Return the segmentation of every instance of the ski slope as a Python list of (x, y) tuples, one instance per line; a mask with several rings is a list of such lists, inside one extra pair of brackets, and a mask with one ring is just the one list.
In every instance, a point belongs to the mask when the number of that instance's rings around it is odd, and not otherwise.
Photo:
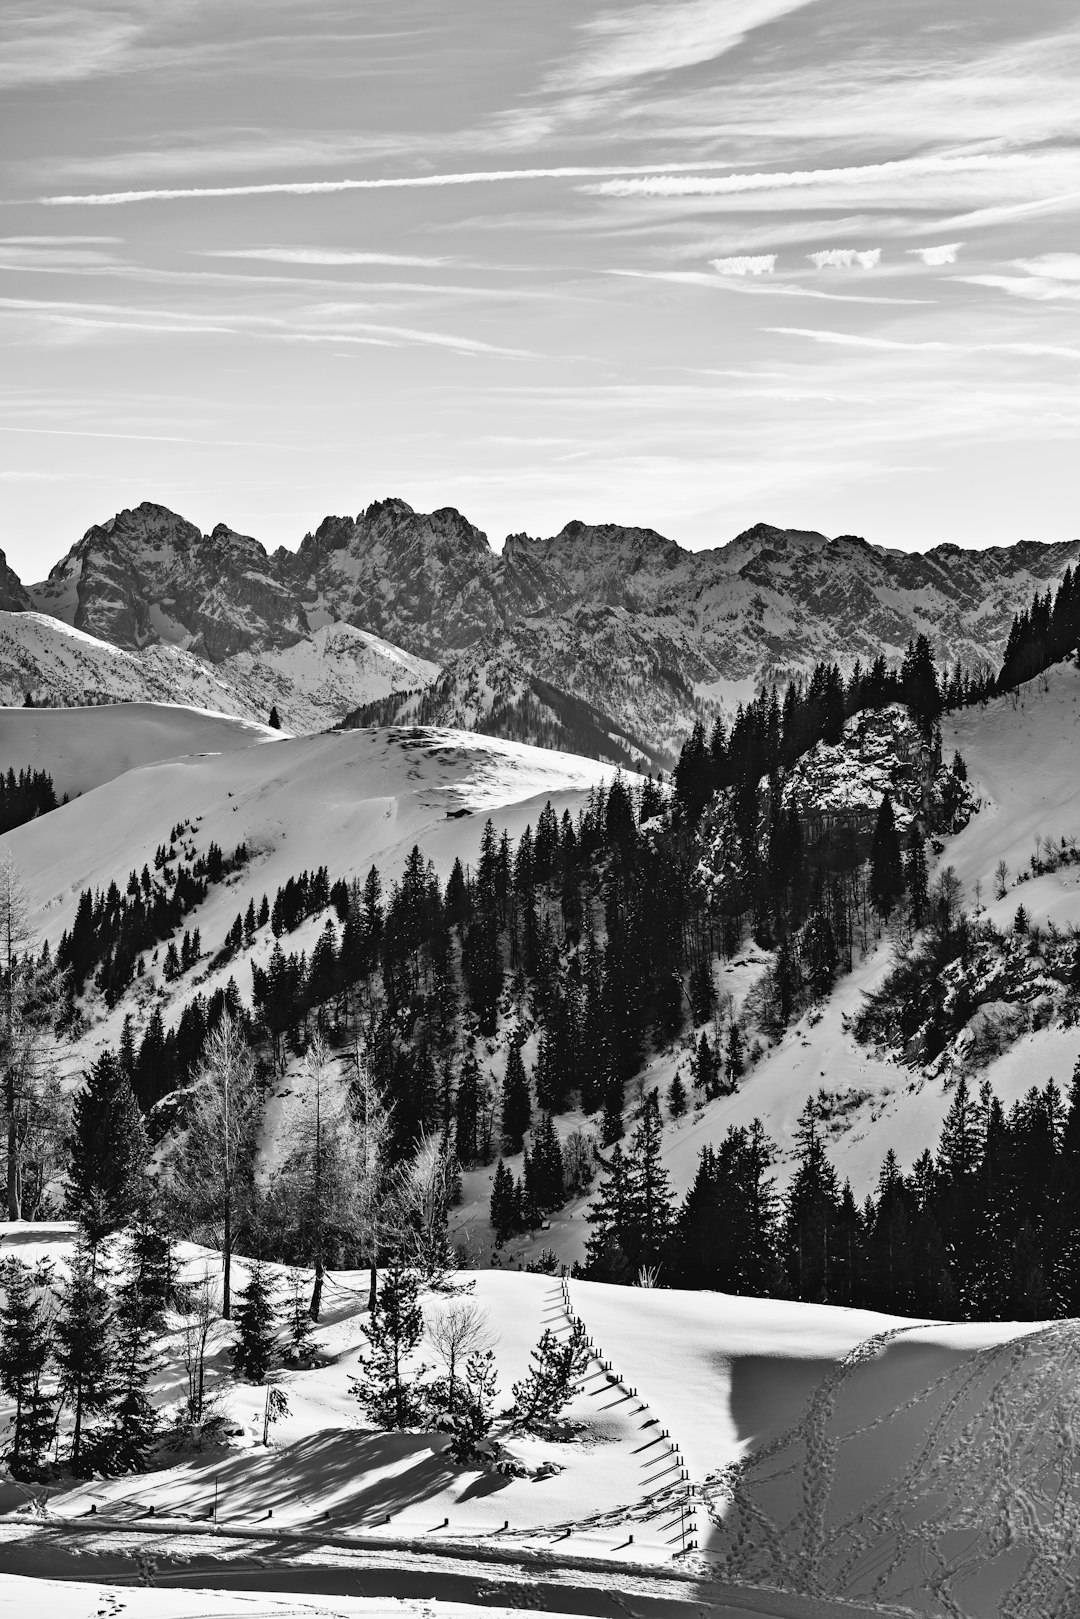
[[(792, 1593), (807, 1605), (731, 1608), (729, 1612), (833, 1613), (812, 1600), (895, 1604), (918, 1614), (968, 1619), (1065, 1613), (1080, 1570), (1075, 1533), (1080, 1497), (1068, 1436), (1080, 1417), (1080, 1335), (1075, 1324), (922, 1324), (867, 1312), (713, 1294), (620, 1288), (548, 1277), (489, 1272), (461, 1277), (496, 1333), (501, 1410), (545, 1325), (562, 1334), (580, 1318), (596, 1350), (568, 1415), (584, 1425), (577, 1440), (553, 1442), (507, 1435), (506, 1444), (532, 1476), (508, 1480), (453, 1466), (434, 1432), (378, 1435), (366, 1430), (349, 1388), (362, 1342), (366, 1274), (335, 1274), (316, 1341), (323, 1365), (281, 1374), (290, 1407), (267, 1450), (260, 1442), (265, 1390), (223, 1380), (229, 1327), (214, 1329), (211, 1381), (237, 1434), (225, 1449), (181, 1456), (147, 1476), (62, 1483), (49, 1494), (49, 1519), (139, 1519), (151, 1507), (180, 1536), (219, 1498), (218, 1522), (232, 1534), (260, 1536), (259, 1553), (274, 1566), (273, 1534), (302, 1529), (344, 1541), (360, 1530), (366, 1547), (394, 1549), (399, 1567), (435, 1537), (456, 1547), (503, 1546), (508, 1561), (558, 1546), (559, 1558), (620, 1570), (626, 1562), (696, 1571), (705, 1603), (713, 1580)], [(72, 1227), (0, 1226), (0, 1251), (65, 1261)], [(175, 1402), (184, 1379), (175, 1332), (167, 1338), (157, 1398)], [(9, 1514), (17, 1499), (8, 1488), (0, 1499), (0, 1544), (10, 1556), (20, 1537)], [(217, 1258), (188, 1245), (185, 1271), (192, 1277)], [(446, 1295), (425, 1293), (426, 1320), (446, 1306)]]
[(281, 740), (282, 733), (258, 722), (216, 712), (174, 704), (129, 702), (82, 708), (0, 708), (0, 760), (5, 768), (44, 770), (52, 777), (57, 797), (75, 797), (133, 769), (165, 760), (199, 754), (221, 754), (264, 742)]

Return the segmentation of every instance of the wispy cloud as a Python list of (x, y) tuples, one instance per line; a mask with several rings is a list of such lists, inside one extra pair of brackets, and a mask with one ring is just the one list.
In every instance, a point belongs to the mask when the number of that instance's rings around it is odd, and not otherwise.
[(141, 19), (130, 10), (62, 3), (54, 7), (36, 6), (29, 0), (17, 0), (0, 11), (0, 87), (9, 88), (83, 80), (112, 69), (128, 52), (142, 31)]
[(220, 250), (208, 250), (201, 256), (237, 260), (253, 260), (296, 265), (339, 267), (348, 266), (377, 266), (438, 268), (454, 262), (446, 257), (422, 256), (370, 251), (359, 251), (298, 247), (255, 247), (242, 249)]
[(1026, 160), (1022, 155), (1012, 153), (957, 155), (942, 155), (808, 170), (744, 172), (713, 176), (670, 171), (625, 178), (614, 178), (580, 188), (590, 194), (613, 197), (711, 197), (759, 191), (773, 191), (833, 185), (843, 186), (872, 184), (886, 178), (984, 173), (1024, 167)]
[(848, 348), (893, 352), (932, 353), (957, 355), (1000, 354), (1080, 360), (1080, 348), (1072, 346), (1020, 341), (961, 342), (940, 339), (904, 340), (815, 329), (770, 326), (769, 331), (781, 335), (800, 337), (818, 343)]
[(581, 26), (590, 44), (581, 58), (556, 74), (551, 81), (557, 87), (587, 90), (690, 67), (717, 59), (741, 43), (750, 33), (814, 2), (810, 0), (677, 0), (664, 0), (659, 4), (647, 4), (605, 14)]
[(833, 268), (851, 268), (872, 269), (879, 265), (881, 258), (881, 249), (858, 250), (849, 248), (832, 248), (811, 253), (806, 256), (818, 269)]
[(954, 278), (969, 285), (986, 286), (1035, 302), (1080, 300), (1080, 254), (1056, 252), (1016, 261), (1015, 268), (1021, 274), (989, 273)]
[(774, 272), (777, 259), (777, 253), (759, 255), (739, 255), (722, 258), (714, 258), (709, 261), (712, 267), (722, 276), (738, 276), (770, 274)]
[(728, 276), (724, 277), (699, 271), (685, 270), (651, 271), (624, 269), (613, 269), (610, 274), (633, 279), (655, 280), (757, 297), (804, 297), (836, 302), (877, 305), (924, 305), (933, 300), (911, 297), (827, 292), (800, 282), (762, 281), (758, 277)]
[(963, 245), (962, 241), (945, 244), (916, 248), (906, 250), (909, 255), (919, 258), (924, 265), (935, 267), (954, 264)]

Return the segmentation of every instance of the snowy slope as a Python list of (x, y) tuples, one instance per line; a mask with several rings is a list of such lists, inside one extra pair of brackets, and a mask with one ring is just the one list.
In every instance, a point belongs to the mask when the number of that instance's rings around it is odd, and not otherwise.
[(1080, 868), (1067, 867), (1011, 889), (1004, 902), (993, 899), (995, 867), (1003, 858), (1010, 869), (1010, 883), (1028, 866), (1037, 838), (1080, 835), (1080, 667), (1063, 662), (1021, 687), (1018, 694), (944, 718), (942, 729), (945, 751), (957, 748), (965, 758), (974, 792), (983, 799), (983, 808), (963, 832), (949, 842), (943, 861), (955, 866), (971, 903), (976, 881), (981, 881), (983, 903), (998, 924), (1011, 917), (1021, 899), (1033, 918), (1053, 918), (1060, 927), (1080, 919)]
[[(469, 733), (420, 729), (413, 731), (356, 731), (283, 739), (271, 747), (250, 747), (148, 765), (102, 785), (80, 799), (0, 839), (24, 873), (38, 927), (53, 945), (71, 921), (81, 888), (104, 886), (149, 862), (175, 822), (191, 819), (200, 853), (215, 839), (227, 852), (241, 842), (249, 844), (255, 857), (233, 886), (215, 889), (193, 918), (209, 947), (219, 942), (238, 909), (306, 869), (326, 863), (333, 875), (363, 877), (374, 862), (387, 885), (398, 874), (413, 845), (418, 843), (445, 880), (456, 858), (475, 861), (484, 817), (491, 815), (516, 839), (550, 798), (557, 812), (577, 810), (591, 787), (612, 777), (614, 769), (598, 762)], [(104, 711), (89, 710), (84, 719), (92, 727)]]
[[(276, 1558), (271, 1532), (305, 1527), (344, 1538), (361, 1529), (367, 1546), (390, 1542), (403, 1569), (435, 1533), (450, 1543), (504, 1547), (507, 1560), (558, 1543), (560, 1557), (667, 1564), (684, 1548), (679, 1515), (692, 1494), (701, 1601), (717, 1600), (727, 1580), (737, 1615), (739, 1582), (796, 1593), (808, 1606), (763, 1605), (746, 1612), (831, 1614), (830, 1599), (893, 1603), (915, 1613), (961, 1619), (1065, 1613), (1080, 1570), (1073, 1529), (1080, 1501), (1067, 1435), (1080, 1416), (1080, 1338), (1075, 1325), (923, 1325), (873, 1313), (711, 1294), (640, 1290), (585, 1283), (498, 1272), (463, 1278), (496, 1331), (501, 1409), (543, 1326), (566, 1332), (571, 1313), (583, 1322), (597, 1352), (569, 1413), (587, 1426), (576, 1442), (507, 1438), (508, 1448), (532, 1469), (549, 1460), (563, 1468), (549, 1477), (494, 1481), (451, 1465), (436, 1434), (374, 1435), (364, 1430), (349, 1384), (361, 1343), (365, 1277), (337, 1274), (317, 1340), (324, 1366), (282, 1373), (291, 1408), (268, 1451), (257, 1442), (264, 1391), (220, 1382), (229, 1328), (215, 1329), (212, 1380), (241, 1435), (223, 1452), (189, 1456), (149, 1476), (73, 1483), (50, 1493), (50, 1517), (139, 1516), (150, 1506), (178, 1532), (219, 1494), (221, 1522), (234, 1533), (250, 1525), (263, 1557)], [(64, 1260), (71, 1227), (2, 1227), (5, 1248)], [(173, 1335), (158, 1392), (162, 1401), (176, 1398), (184, 1377)], [(10, 1556), (26, 1533), (0, 1517), (0, 1540)], [(428, 1320), (446, 1300), (427, 1293), (422, 1300)], [(189, 1274), (199, 1274), (207, 1260), (188, 1247)], [(303, 1548), (281, 1548), (290, 1562)]]
[(29, 691), (36, 701), (77, 705), (123, 701), (178, 702), (263, 722), (275, 704), (284, 725), (295, 731), (314, 731), (333, 725), (352, 709), (399, 689), (426, 686), (438, 673), (437, 666), (405, 652), (374, 635), (347, 625), (327, 625), (287, 646), (239, 652), (214, 664), (182, 646), (164, 640), (132, 650), (119, 647), (43, 613), (0, 612), (0, 702), (19, 706)]
[(172, 704), (134, 702), (93, 707), (53, 709), (0, 708), (0, 756), (5, 768), (45, 770), (53, 779), (57, 797), (78, 795), (132, 769), (163, 760), (202, 753), (224, 753), (268, 741), (281, 740), (281, 731), (233, 716)]

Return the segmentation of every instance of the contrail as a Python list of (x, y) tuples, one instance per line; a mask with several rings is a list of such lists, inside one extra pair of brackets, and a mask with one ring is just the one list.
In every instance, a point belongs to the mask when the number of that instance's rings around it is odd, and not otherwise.
[(506, 170), (472, 171), (404, 177), (283, 182), (211, 187), (160, 188), (103, 193), (41, 196), (37, 202), (52, 206), (116, 206), (142, 202), (267, 195), (272, 194), (311, 195), (361, 190), (405, 189), (484, 184), (523, 180), (554, 179), (588, 179), (725, 169), (731, 164), (718, 162), (640, 165), (548, 167)]

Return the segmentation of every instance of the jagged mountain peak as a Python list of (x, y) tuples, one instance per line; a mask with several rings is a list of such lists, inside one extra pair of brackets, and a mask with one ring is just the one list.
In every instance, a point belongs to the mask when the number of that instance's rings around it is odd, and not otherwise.
[(4, 551), (0, 548), (0, 611), (19, 612), (32, 610), (33, 604), (29, 594), (16, 573), (8, 564)]

